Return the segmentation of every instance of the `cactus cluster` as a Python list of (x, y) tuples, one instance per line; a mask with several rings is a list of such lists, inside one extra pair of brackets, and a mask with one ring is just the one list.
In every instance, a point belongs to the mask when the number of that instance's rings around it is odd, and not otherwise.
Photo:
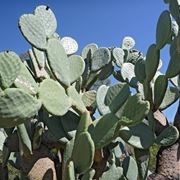
[[(179, 98), (180, 51), (179, 46), (180, 39), (178, 29), (180, 14), (176, 0), (169, 1), (170, 11), (166, 10), (160, 16), (157, 24), (156, 37), (156, 42), (149, 46), (145, 57), (139, 50), (134, 49), (135, 43), (134, 39), (130, 37), (124, 37), (121, 47), (100, 47), (92, 42), (83, 48), (81, 56), (75, 54), (78, 49), (78, 44), (73, 38), (67, 37), (61, 38), (56, 31), (57, 21), (53, 12), (48, 6), (38, 6), (32, 14), (22, 15), (19, 20), (19, 29), (32, 48), (28, 50), (25, 57), (20, 57), (13, 51), (0, 52), (0, 122), (2, 141), (3, 161), (1, 167), (3, 173), (0, 174), (0, 179), (6, 179), (8, 174), (7, 163), (12, 165), (22, 173), (15, 179), (53, 179), (73, 180), (78, 179), (87, 180), (96, 179), (107, 180), (112, 179), (133, 180), (138, 179), (145, 180), (149, 173), (148, 169), (150, 156), (149, 148), (155, 143), (161, 146), (169, 146), (176, 142), (179, 137), (179, 131), (174, 125), (169, 126), (158, 135), (155, 131), (157, 121), (163, 116), (161, 111), (167, 108)], [(163, 62), (160, 58), (160, 51), (168, 42), (170, 46), (170, 60), (165, 74), (159, 72)], [(95, 88), (98, 83), (108, 79), (111, 75), (116, 79), (116, 84), (112, 85), (103, 84)], [(127, 146), (131, 147), (131, 152), (127, 150)]]

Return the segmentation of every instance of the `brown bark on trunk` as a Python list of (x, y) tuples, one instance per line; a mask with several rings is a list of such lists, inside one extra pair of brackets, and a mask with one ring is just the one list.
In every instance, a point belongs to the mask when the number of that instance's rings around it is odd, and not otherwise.
[[(180, 138), (179, 138), (176, 143), (168, 147), (161, 147), (159, 151), (158, 150), (157, 159), (156, 170), (154, 174), (150, 175), (148, 179), (151, 180), (179, 180), (180, 178)], [(177, 112), (175, 116), (174, 122), (174, 126), (176, 126), (180, 133), (180, 102), (179, 105)]]

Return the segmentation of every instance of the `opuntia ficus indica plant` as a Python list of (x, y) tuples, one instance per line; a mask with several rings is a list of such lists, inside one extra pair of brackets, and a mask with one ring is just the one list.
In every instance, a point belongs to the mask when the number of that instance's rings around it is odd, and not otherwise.
[[(81, 55), (76, 55), (78, 44), (73, 38), (60, 36), (56, 31), (57, 27), (57, 22), (54, 14), (48, 6), (38, 6), (32, 14), (25, 14), (20, 17), (18, 26), (22, 34), (31, 47), (24, 55), (18, 56), (14, 51), (5, 51), (0, 53), (0, 131), (3, 156), (0, 172), (0, 179), (8, 180), (8, 164), (19, 170), (21, 174), (14, 179), (47, 180), (90, 180), (94, 179), (105, 180), (122, 180), (169, 179), (178, 180), (180, 176), (180, 142), (179, 138), (180, 124), (180, 106), (178, 108), (173, 125), (169, 123), (162, 111), (178, 100), (180, 95), (180, 35), (179, 31), (180, 21), (180, 12), (178, 0), (166, 0), (165, 3), (169, 4), (169, 9), (162, 12), (158, 20), (156, 30), (156, 41), (148, 47), (146, 55), (135, 49), (135, 40), (130, 37), (124, 37), (121, 47), (100, 47), (94, 43), (86, 45), (83, 49)], [(156, 168), (154, 172), (149, 172), (150, 147), (156, 143), (160, 147), (157, 157)], [(162, 62), (160, 51), (169, 43), (169, 64), (164, 74), (161, 71)], [(105, 83), (110, 76), (116, 79), (116, 83), (112, 85)]]

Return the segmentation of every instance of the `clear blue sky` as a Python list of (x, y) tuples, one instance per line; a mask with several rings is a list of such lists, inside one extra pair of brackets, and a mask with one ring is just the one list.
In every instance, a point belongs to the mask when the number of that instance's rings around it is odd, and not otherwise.
[[(148, 46), (155, 41), (155, 35), (157, 19), (162, 11), (168, 7), (162, 0), (33, 0), (15, 0), (9, 1), (5, 0), (1, 0), (0, 21), (0, 52), (9, 49), (19, 53), (25, 52), (30, 46), (23, 38), (17, 26), (19, 17), (25, 13), (31, 13), (36, 6), (44, 4), (49, 6), (54, 12), (57, 18), (58, 24), (58, 29), (57, 31), (61, 37), (66, 36), (70, 36), (76, 39), (79, 45), (80, 52), (82, 47), (91, 42), (95, 42), (100, 46), (104, 46), (108, 47), (113, 46), (120, 46), (122, 40), (124, 36), (132, 36), (136, 41), (136, 49), (140, 50), (144, 53), (146, 53)], [(176, 105), (174, 105), (165, 112), (169, 120), (173, 120)], [(164, 51), (160, 54), (164, 64), (162, 70), (164, 70), (169, 60), (168, 54)], [(166, 51), (169, 49), (165, 48)]]

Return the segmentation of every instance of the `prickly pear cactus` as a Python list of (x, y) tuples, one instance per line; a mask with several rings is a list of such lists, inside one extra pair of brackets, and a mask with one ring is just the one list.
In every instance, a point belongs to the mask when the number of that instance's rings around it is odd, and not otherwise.
[[(83, 49), (81, 55), (77, 55), (78, 45), (76, 41), (70, 37), (61, 38), (57, 32), (57, 20), (52, 10), (47, 6), (38, 6), (32, 14), (22, 15), (19, 20), (19, 28), (22, 34), (32, 47), (25, 56), (21, 58), (15, 53), (11, 51), (0, 52), (0, 117), (1, 139), (0, 148), (3, 152), (2, 173), (0, 179), (4, 178), (3, 174), (8, 174), (7, 166), (9, 163), (22, 173), (17, 179), (26, 179), (73, 180), (77, 179), (88, 180), (97, 179), (106, 180), (114, 180), (123, 179), (134, 180), (138, 179), (145, 180), (148, 174), (150, 154), (149, 149), (154, 143), (164, 147), (173, 145), (179, 139), (179, 131), (177, 127), (166, 124), (161, 132), (156, 131), (158, 122), (164, 123), (164, 117), (156, 114), (165, 109), (178, 100), (180, 85), (179, 81), (180, 69), (179, 59), (180, 55), (178, 24), (179, 24), (180, 14), (176, 1), (165, 2), (169, 3), (170, 11), (166, 10), (160, 16), (157, 24), (155, 44), (150, 45), (145, 56), (139, 50), (135, 49), (135, 40), (130, 36), (124, 37), (121, 47), (100, 47), (94, 43), (86, 45)], [(165, 75), (159, 71), (162, 65), (160, 50), (168, 43), (170, 44), (170, 60)], [(110, 76), (116, 79), (114, 86), (107, 83)]]

